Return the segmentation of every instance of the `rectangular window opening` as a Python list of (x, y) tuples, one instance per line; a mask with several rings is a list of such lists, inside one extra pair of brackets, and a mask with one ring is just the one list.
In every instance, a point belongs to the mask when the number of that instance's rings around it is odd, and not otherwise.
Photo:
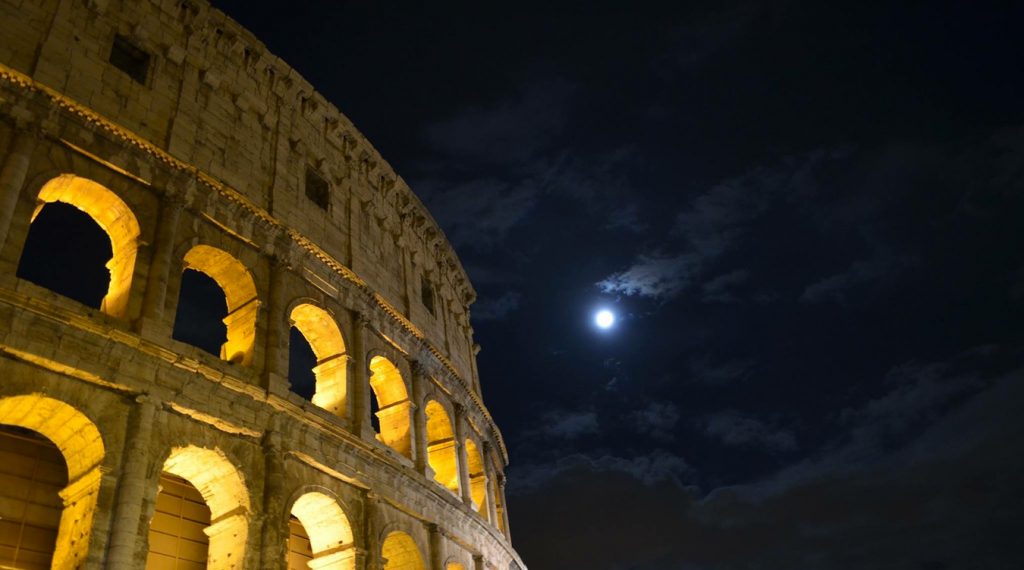
[(124, 36), (116, 35), (113, 44), (109, 58), (109, 62), (122, 71), (138, 83), (145, 85), (147, 78), (150, 62), (150, 54), (135, 45)]
[(421, 299), (422, 303), (429, 313), (433, 315), (435, 314), (434, 300), (434, 291), (432, 286), (425, 276), (421, 278)]
[(305, 196), (326, 212), (329, 208), (330, 200), (330, 191), (328, 182), (315, 171), (314, 169), (307, 167), (305, 181)]

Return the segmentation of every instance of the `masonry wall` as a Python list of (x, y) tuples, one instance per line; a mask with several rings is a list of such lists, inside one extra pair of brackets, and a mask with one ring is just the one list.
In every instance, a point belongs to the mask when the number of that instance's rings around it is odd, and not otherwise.
[[(200, 1), (26, 0), (0, 6), (0, 25), (5, 31), (5, 41), (0, 44), (0, 61), (116, 122), (141, 138), (231, 187), (283, 224), (302, 233), (355, 272), (404, 316), (413, 320), (467, 378), (472, 373), (467, 313), (475, 294), (459, 262), (435, 222), (410, 189), (344, 115), (251, 34), (221, 12)], [(115, 37), (120, 36), (150, 55), (146, 81), (140, 84), (108, 62)], [(306, 169), (311, 168), (330, 184), (330, 203), (326, 212), (304, 196)], [(420, 282), (423, 275), (436, 286), (439, 315), (429, 315), (420, 302)]]
[[(356, 568), (384, 568), (381, 547), (390, 532), (411, 536), (431, 570), (455, 561), (470, 569), (523, 567), (511, 545), (503, 494), (506, 453), (503, 440), (480, 396), (467, 310), (475, 294), (445, 238), (415, 196), (343, 116), (245, 30), (201, 1), (4, 0), (0, 2), (0, 293), (0, 404), (35, 400), (37, 409), (64, 409), (103, 438), (97, 479), (71, 482), (66, 515), (89, 527), (78, 567), (141, 567), (146, 558), (146, 531), (162, 467), (212, 456), (235, 484), (209, 482), (207, 493), (246, 496), (244, 506), (224, 512), (216, 532), (241, 534), (228, 568), (280, 568), (290, 506), (304, 493), (316, 488), (337, 501), (351, 525), (355, 543), (325, 557), (353, 557)], [(94, 309), (14, 276), (33, 220), (48, 188), (63, 180), (79, 181), (124, 206), (138, 226), (125, 240), (135, 257), (127, 273), (121, 309)], [(254, 320), (238, 334), (241, 357), (220, 358), (171, 338), (182, 275), (197, 248), (213, 248), (239, 267), (256, 295), (243, 304)], [(340, 379), (330, 406), (305, 400), (291, 391), (288, 376), (289, 331), (297, 306), (314, 306), (341, 337), (343, 346), (318, 365)], [(407, 419), (409, 447), (403, 451), (386, 444), (370, 423), (374, 358), (392, 362), (408, 399), (399, 408)], [(454, 492), (434, 480), (427, 459), (424, 408), (428, 400), (440, 402), (452, 418), (462, 488)], [(147, 52), (151, 59), (142, 84), (107, 61), (117, 35)], [(469, 495), (466, 440), (482, 450), (487, 486), (486, 504), (474, 504)], [(59, 420), (9, 410), (0, 419), (60, 439)], [(326, 211), (305, 196), (307, 168), (329, 182), (330, 202)], [(424, 275), (437, 291), (434, 315), (421, 304), (420, 284)], [(55, 442), (70, 461), (83, 452), (71, 439)], [(74, 194), (60, 199), (83, 208)]]

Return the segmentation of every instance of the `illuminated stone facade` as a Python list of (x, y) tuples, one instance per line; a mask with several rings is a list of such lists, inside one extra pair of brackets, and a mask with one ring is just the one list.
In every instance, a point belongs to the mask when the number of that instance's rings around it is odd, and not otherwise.
[[(476, 295), (451, 247), (419, 200), (342, 114), (246, 30), (201, 0), (0, 0), (0, 432), (3, 448), (0, 524), (20, 531), (0, 531), (0, 562), (22, 568), (156, 568), (188, 566), (185, 553), (160, 554), (158, 544), (168, 514), (200, 521), (201, 567), (221, 569), (523, 569), (510, 543), (504, 492), (505, 445), (481, 399), (468, 307)], [(15, 275), (34, 220), (54, 203), (69, 204), (88, 215), (110, 240), (109, 289), (95, 309)], [(183, 272), (200, 271), (221, 287), (228, 312), (219, 357), (172, 338)], [(41, 456), (30, 447), (49, 448), (66, 466), (50, 498), (19, 490), (18, 463)], [(292, 327), (304, 336), (316, 357), (314, 395), (307, 400), (289, 389), (289, 344)], [(49, 549), (16, 537), (38, 527), (38, 536), (54, 536)]]

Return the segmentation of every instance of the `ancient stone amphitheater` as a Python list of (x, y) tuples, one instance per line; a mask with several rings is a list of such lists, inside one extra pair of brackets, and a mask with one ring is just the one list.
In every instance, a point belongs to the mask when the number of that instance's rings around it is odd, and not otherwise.
[[(202, 0), (0, 0), (0, 465), (0, 568), (507, 569), (524, 567), (510, 544), (504, 493), (505, 445), (482, 401), (468, 308), (476, 295), (454, 252), (421, 202), (344, 116), (250, 33)], [(77, 279), (48, 283), (27, 274), (29, 267), (63, 269), (75, 266), (86, 247), (46, 232), (62, 231), (47, 216), (67, 210), (85, 219), (110, 247), (98, 264), (102, 290), (95, 300), (72, 298)], [(182, 331), (191, 313), (182, 307), (191, 274), (210, 281), (225, 312), (214, 350), (191, 345)], [(310, 388), (303, 396), (295, 383), (295, 343), (308, 343)]]

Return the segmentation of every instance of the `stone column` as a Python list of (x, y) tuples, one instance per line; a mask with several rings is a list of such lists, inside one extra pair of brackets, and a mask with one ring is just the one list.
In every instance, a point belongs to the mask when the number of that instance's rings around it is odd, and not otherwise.
[(496, 510), (496, 491), (497, 470), (492, 459), (493, 455), (493, 446), (488, 440), (482, 443), (483, 449), (483, 455), (484, 469), (486, 484), (485, 490), (487, 506), (488, 519), (492, 525), (499, 528), (502, 526), (498, 521)]
[(286, 476), (284, 464), (284, 452), (281, 445), (281, 435), (275, 431), (268, 431), (262, 441), (265, 464), (263, 491), (260, 567), (262, 569), (283, 570), (287, 563), (287, 536), (284, 498)]
[(426, 523), (429, 536), (429, 566), (431, 570), (444, 570), (443, 563), (443, 557), (444, 553), (443, 548), (442, 533), (440, 527), (435, 523)]
[(150, 262), (143, 302), (142, 317), (136, 329), (146, 334), (152, 328), (155, 334), (166, 337), (172, 335), (173, 323), (164, 322), (164, 310), (166, 302), (166, 295), (174, 248), (177, 226), (184, 203), (183, 199), (177, 195), (167, 194), (161, 203), (154, 250)]
[(0, 247), (6, 242), (10, 228), (11, 221), (24, 185), (30, 164), (32, 154), (40, 137), (34, 132), (23, 130), (18, 130), (12, 140), (10, 149), (0, 170)]
[(454, 414), (456, 445), (456, 451), (458, 460), (459, 480), (460, 489), (463, 502), (472, 509), (473, 504), (469, 477), (468, 460), (465, 443), (466, 439), (465, 426), (465, 418), (466, 410), (463, 405), (457, 403), (453, 405)]
[(473, 389), (478, 396), (482, 397), (482, 393), (479, 376), (479, 373), (477, 365), (477, 356), (481, 350), (481, 346), (478, 344), (472, 343), (472, 328), (470, 328), (470, 343), (472, 355), (470, 359), (472, 376), (471, 382)]
[(501, 513), (502, 529), (507, 540), (511, 542), (511, 537), (509, 524), (508, 509), (505, 492), (506, 479), (505, 479), (504, 475), (498, 475), (498, 484), (497, 497), (500, 498), (501, 504)]
[(368, 364), (366, 360), (365, 339), (369, 325), (369, 321), (366, 316), (361, 313), (355, 313), (353, 320), (352, 345), (351, 351), (354, 362), (351, 377), (351, 409), (350, 414), (352, 431), (362, 439), (375, 440), (373, 427), (369, 417), (371, 408), (370, 404), (371, 390), (369, 383), (369, 375)]
[(417, 361), (412, 361), (412, 388), (413, 396), (412, 409), (414, 459), (417, 472), (432, 480), (433, 475), (430, 471), (428, 458), (426, 421), (424, 400), (425, 384), (428, 380), (426, 371), (423, 365)]
[[(365, 566), (366, 570), (382, 570), (384, 563), (381, 550), (382, 545), (379, 542), (377, 523), (378, 496), (370, 492), (365, 495), (364, 510), (363, 531), (362, 535), (365, 547)], [(356, 569), (360, 568), (358, 559)]]
[[(288, 316), (283, 314), (286, 309), (284, 280), (292, 266), (292, 261), (286, 253), (279, 253), (271, 258), (271, 270), (268, 297), (268, 323), (264, 377), (265, 387), (270, 393), (286, 396), (290, 388), (288, 377), (288, 343), (290, 332)], [(279, 249), (288, 247), (278, 242)]]
[(483, 556), (482, 554), (473, 554), (473, 564), (474, 570), (485, 570), (485, 566)]
[(135, 399), (137, 404), (130, 411), (126, 429), (127, 439), (122, 460), (120, 476), (118, 480), (118, 493), (115, 504), (106, 566), (113, 568), (130, 568), (138, 566), (135, 558), (141, 522), (144, 497), (147, 484), (147, 473), (150, 460), (150, 443), (156, 406), (154, 400), (146, 395), (141, 395)]
[(477, 365), (476, 358), (481, 349), (480, 345), (475, 343), (473, 339), (474, 331), (473, 327), (469, 323), (469, 315), (467, 311), (466, 319), (467, 325), (465, 328), (465, 332), (467, 344), (470, 350), (469, 360), (470, 368), (470, 378), (466, 379), (472, 389), (480, 396), (479, 375)]

